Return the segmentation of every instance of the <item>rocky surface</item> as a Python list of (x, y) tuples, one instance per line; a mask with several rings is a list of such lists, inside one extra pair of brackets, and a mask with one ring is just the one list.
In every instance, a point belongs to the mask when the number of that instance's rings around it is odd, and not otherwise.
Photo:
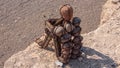
[[(105, 13), (108, 13), (108, 19), (105, 14), (105, 18), (107, 18), (104, 23), (98, 28), (94, 31), (90, 32), (86, 34), (83, 34), (84, 39), (83, 42), (83, 46), (82, 50), (87, 56), (85, 59), (84, 57), (82, 61), (76, 60), (71, 60), (69, 64), (63, 66), (63, 68), (120, 68), (120, 41), (119, 43), (120, 39), (120, 8), (118, 8), (117, 7), (120, 7), (120, 3), (118, 2), (114, 8), (109, 7), (105, 9), (110, 9), (110, 8), (115, 10), (108, 11)], [(15, 54), (5, 62), (4, 68), (58, 68), (55, 64), (56, 58), (54, 53), (53, 50), (46, 50), (39, 48), (38, 44), (34, 42), (23, 51), (21, 51)], [(107, 4), (104, 5), (108, 5), (113, 4), (115, 3), (111, 3), (111, 0), (108, 0)], [(105, 11), (104, 9), (103, 12)], [(104, 15), (103, 18), (104, 20)], [(115, 8), (117, 8), (116, 10)], [(112, 12), (112, 16), (111, 14)]]
[(101, 18), (100, 25), (104, 24), (104, 22), (105, 24), (107, 20), (111, 18), (111, 17), (115, 12), (115, 10), (119, 9), (118, 2), (119, 4), (119, 0), (109, 0), (111, 1), (107, 1), (103, 7), (102, 10), (103, 10), (101, 14)]
[(100, 15), (102, 6), (105, 2), (107, 0), (90, 0), (92, 1), (86, 0), (0, 0), (0, 68), (3, 68), (3, 65), (6, 60), (12, 55), (17, 52), (25, 49), (34, 39), (35, 38), (39, 36), (43, 33), (44, 24), (44, 20), (49, 18), (49, 17), (53, 18), (60, 17), (59, 14), (59, 9), (60, 5), (67, 4), (65, 3), (70, 4), (73, 6), (74, 10), (74, 16), (77, 16), (81, 18), (82, 20), (81, 25), (83, 29), (82, 32), (83, 33), (91, 31), (97, 28), (100, 20)]

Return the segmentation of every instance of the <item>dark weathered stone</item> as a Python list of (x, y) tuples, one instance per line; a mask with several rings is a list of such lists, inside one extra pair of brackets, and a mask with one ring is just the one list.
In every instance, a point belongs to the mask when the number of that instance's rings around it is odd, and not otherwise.
[(81, 31), (81, 28), (78, 26), (74, 28), (72, 32), (72, 35), (77, 36), (79, 36)]
[(61, 36), (61, 42), (64, 43), (70, 41), (72, 36), (69, 34), (65, 34)]
[(78, 44), (81, 43), (82, 39), (81, 36), (75, 36), (73, 40), (74, 44)]
[(72, 24), (75, 26), (79, 26), (81, 21), (80, 18), (76, 17), (74, 17), (72, 21)]
[(73, 47), (73, 49), (80, 49), (82, 45), (80, 44), (75, 44)]

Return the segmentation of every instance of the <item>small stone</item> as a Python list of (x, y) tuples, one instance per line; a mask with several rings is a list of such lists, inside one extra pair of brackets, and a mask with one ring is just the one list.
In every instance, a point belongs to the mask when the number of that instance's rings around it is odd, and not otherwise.
[(73, 24), (72, 26), (71, 22), (65, 22), (64, 27), (65, 28), (67, 32), (71, 32), (73, 29)]
[(61, 26), (57, 26), (56, 28), (55, 26), (54, 33), (55, 34), (60, 37), (60, 36), (64, 34), (64, 28)]
[(81, 45), (77, 44), (75, 44), (73, 48), (74, 49), (80, 49)]
[(72, 36), (69, 34), (65, 34), (61, 36), (61, 42), (63, 43), (68, 42), (71, 38)]
[(70, 49), (70, 44), (66, 42), (67, 43), (63, 43), (62, 46), (63, 49)]
[(80, 44), (82, 40), (80, 36), (76, 36), (73, 40), (74, 43), (76, 44)]
[(69, 62), (69, 58), (65, 59), (67, 58), (58, 57), (58, 60), (64, 64), (67, 64)]
[(70, 56), (70, 54), (66, 55), (67, 54), (63, 54), (60, 56), (64, 59), (68, 59)]
[(71, 49), (69, 48), (65, 48), (67, 49), (63, 48), (62, 47), (61, 52), (67, 51), (71, 51)]
[(81, 27), (78, 26), (76, 27), (72, 30), (72, 35), (75, 36), (79, 36), (81, 31)]
[(72, 24), (75, 26), (79, 26), (81, 21), (80, 18), (76, 17), (74, 17), (72, 21)]
[(62, 54), (67, 55), (71, 54), (70, 53), (70, 51), (63, 51)]
[(55, 60), (55, 64), (59, 67), (62, 67), (63, 65), (63, 63), (57, 60), (56, 62)]
[(82, 52), (81, 56), (84, 58), (86, 58), (86, 54)]

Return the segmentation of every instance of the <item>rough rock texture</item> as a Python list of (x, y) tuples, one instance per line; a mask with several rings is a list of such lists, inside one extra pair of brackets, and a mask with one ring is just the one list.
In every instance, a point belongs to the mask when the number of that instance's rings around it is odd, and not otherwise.
[[(71, 60), (69, 64), (65, 65), (64, 64), (64, 68), (120, 68), (120, 41), (119, 43), (120, 39), (120, 8), (117, 7), (120, 7), (120, 3), (116, 3), (114, 7), (108, 7), (105, 9), (111, 9), (111, 11), (105, 10), (103, 10), (104, 14), (103, 15), (103, 20), (105, 15), (105, 20), (104, 24), (99, 27), (99, 28), (94, 31), (90, 32), (91, 33), (85, 34), (83, 35), (84, 39), (83, 41), (84, 47), (82, 49), (87, 55), (88, 56), (81, 61), (75, 60)], [(57, 68), (57, 67), (54, 62), (56, 61), (56, 58), (54, 53), (52, 49), (51, 51), (40, 49), (38, 45), (34, 41), (28, 48), (23, 51), (21, 51), (18, 53), (12, 56), (5, 62), (4, 68)], [(113, 5), (113, 3), (111, 3), (111, 0), (108, 0), (107, 4), (105, 5)], [(112, 10), (113, 9), (115, 10)]]
[[(115, 13), (115, 10), (119, 9), (120, 7), (118, 6), (120, 4), (118, 3), (119, 0), (108, 0), (105, 4), (102, 9), (103, 10), (101, 14), (101, 22), (100, 22), (100, 25), (101, 25), (107, 22), (106, 21), (111, 18), (111, 17)], [(115, 4), (114, 2), (116, 2)], [(113, 3), (114, 3), (114, 4)]]
[(82, 20), (81, 24), (82, 28), (83, 28), (82, 33), (89, 32), (96, 29), (98, 27), (100, 19), (100, 14), (102, 9), (101, 9), (103, 4), (104, 4), (106, 0), (70, 0), (0, 0), (0, 68), (3, 68), (4, 62), (12, 55), (17, 52), (25, 49), (33, 40), (34, 39), (39, 36), (45, 31), (43, 31), (44, 25), (44, 20), (48, 19), (49, 18), (56, 18), (60, 17), (59, 11), (59, 7), (62, 5), (67, 3), (68, 4), (72, 5), (72, 6), (74, 10), (74, 16), (77, 16), (81, 18)]
[(5, 64), (5, 68), (20, 68), (18, 67), (23, 68), (47, 68), (55, 66), (54, 65), (54, 61), (56, 57), (55, 57), (54, 53), (46, 50), (40, 49), (39, 50), (39, 45), (35, 43), (32, 43), (28, 48), (23, 51), (20, 52), (12, 56), (8, 62), (8, 63)]

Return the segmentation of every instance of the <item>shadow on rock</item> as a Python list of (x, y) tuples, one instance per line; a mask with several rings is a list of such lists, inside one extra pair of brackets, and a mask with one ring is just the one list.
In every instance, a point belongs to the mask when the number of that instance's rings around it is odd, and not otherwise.
[(70, 60), (69, 64), (63, 66), (65, 67), (62, 68), (116, 68), (117, 66), (117, 64), (113, 61), (115, 60), (113, 60), (109, 57), (93, 49), (86, 47), (84, 47), (81, 49), (83, 52), (84, 53), (87, 55), (85, 59), (84, 57), (81, 61), (77, 60)]

